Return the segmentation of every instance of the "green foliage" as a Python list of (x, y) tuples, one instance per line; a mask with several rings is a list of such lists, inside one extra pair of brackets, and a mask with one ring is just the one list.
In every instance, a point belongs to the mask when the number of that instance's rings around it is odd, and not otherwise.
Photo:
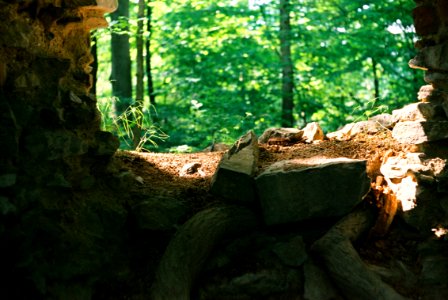
[[(153, 74), (158, 115), (157, 124), (147, 123), (153, 131), (155, 126), (170, 136), (162, 141), (158, 150), (167, 151), (178, 151), (178, 146), (188, 145), (188, 152), (204, 148), (215, 141), (229, 143), (248, 130), (253, 129), (259, 134), (268, 127), (279, 126), (281, 106), (280, 91), (281, 86), (278, 32), (278, 1), (250, 1), (172, 0), (168, 1), (152, 1), (148, 3), (153, 9), (151, 40)], [(331, 1), (300, 0), (292, 3), (292, 47), (295, 78), (295, 111), (296, 125), (300, 127), (311, 121), (318, 121), (326, 131), (332, 131), (349, 122), (365, 119), (378, 112), (387, 112), (413, 100), (418, 89), (423, 83), (422, 76), (407, 66), (407, 62), (415, 53), (413, 45), (415, 38), (411, 19), (412, 1), (386, 1), (374, 0), (361, 2), (345, 0)], [(107, 81), (110, 56), (107, 52), (108, 36), (104, 33), (101, 38), (99, 97), (106, 98), (111, 96)], [(123, 120), (117, 121), (115, 131), (129, 141), (129, 136), (125, 127), (135, 112), (130, 109)], [(135, 3), (131, 2), (130, 32), (135, 32)], [(119, 31), (127, 27), (127, 19), (113, 23), (113, 30)], [(376, 64), (379, 94), (375, 94), (373, 60)], [(140, 110), (147, 119), (149, 100), (146, 96), (144, 107)], [(155, 151), (152, 136), (143, 147)], [(135, 58), (135, 39), (131, 37), (132, 53)]]
[[(113, 133), (120, 139), (120, 148), (125, 149), (139, 151), (145, 150), (148, 151), (147, 147), (150, 146), (157, 148), (159, 142), (162, 142), (169, 137), (159, 128), (153, 123), (150, 117), (150, 113), (143, 107), (129, 106), (125, 112), (117, 116), (114, 116), (112, 108), (112, 103), (113, 99), (110, 101), (101, 103), (99, 108), (102, 114), (102, 129)], [(133, 146), (134, 133), (132, 129), (136, 126), (138, 117), (142, 119), (142, 133), (137, 148)]]

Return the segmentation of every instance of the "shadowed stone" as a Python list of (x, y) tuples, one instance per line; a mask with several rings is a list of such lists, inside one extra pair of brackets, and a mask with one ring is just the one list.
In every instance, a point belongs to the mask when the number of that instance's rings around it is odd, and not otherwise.
[(344, 158), (329, 159), (323, 158), (313, 158), (282, 161), (274, 164), (256, 178), (256, 183), (263, 213), (266, 224), (271, 225), (295, 222), (318, 218), (339, 217), (345, 215), (360, 202), (369, 189), (370, 180), (366, 174), (366, 161)]

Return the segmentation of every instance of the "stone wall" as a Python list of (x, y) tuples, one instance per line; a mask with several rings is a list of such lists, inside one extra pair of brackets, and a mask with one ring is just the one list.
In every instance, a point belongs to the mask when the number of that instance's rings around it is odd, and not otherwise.
[[(89, 92), (92, 82), (90, 65), (93, 61), (90, 51), (90, 29), (108, 25), (102, 15), (116, 8), (116, 0), (88, 0), (76, 1), (54, 0), (28, 1), (0, 1), (0, 142), (0, 222), (1, 278), (9, 278), (0, 284), (0, 290), (7, 291), (11, 298), (46, 299), (56, 298), (61, 299), (71, 294), (75, 297), (89, 298), (89, 286), (98, 272), (106, 272), (110, 257), (104, 254), (108, 241), (119, 238), (108, 234), (115, 229), (113, 224), (118, 224), (115, 235), (120, 236), (119, 231), (124, 221), (125, 213), (120, 205), (103, 201), (108, 196), (99, 192), (101, 174), (103, 174), (111, 157), (118, 147), (118, 142), (112, 134), (100, 130), (101, 117), (96, 105), (96, 100)], [(114, 252), (114, 246), (109, 246), (108, 254)], [(13, 288), (20, 281), (22, 286)]]

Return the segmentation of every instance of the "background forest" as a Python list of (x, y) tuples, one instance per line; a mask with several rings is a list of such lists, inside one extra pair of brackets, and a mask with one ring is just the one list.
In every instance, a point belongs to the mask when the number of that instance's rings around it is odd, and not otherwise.
[(103, 118), (103, 127), (119, 136), (124, 149), (147, 149), (153, 151), (197, 151), (218, 142), (231, 143), (250, 128), (259, 134), (271, 126), (304, 127), (308, 122), (317, 121), (326, 132), (335, 130), (343, 124), (366, 119), (373, 114), (387, 112), (415, 99), (417, 90), (423, 83), (420, 76), (406, 64), (415, 54), (414, 44), (415, 37), (411, 14), (414, 2), (405, 0), (380, 0), (364, 1), (342, 0), (221, 0), (170, 0), (162, 1), (140, 0), (119, 0), (119, 9), (109, 16), (110, 27), (95, 32), (92, 38), (93, 53), (98, 63), (93, 66), (96, 84), (94, 89)]

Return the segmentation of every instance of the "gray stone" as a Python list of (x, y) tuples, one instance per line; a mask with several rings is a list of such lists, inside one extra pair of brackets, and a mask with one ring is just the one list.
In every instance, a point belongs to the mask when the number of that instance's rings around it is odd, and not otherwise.
[(433, 85), (437, 88), (443, 89), (447, 89), (448, 87), (448, 76), (447, 74), (433, 71), (426, 71), (424, 77), (424, 81)]
[(219, 196), (230, 201), (241, 203), (251, 203), (255, 201), (254, 176), (258, 168), (259, 148), (256, 136), (253, 131), (249, 131), (246, 135), (242, 136), (222, 158), (216, 171), (213, 177), (210, 192), (215, 195)]
[(304, 298), (307, 300), (338, 300), (343, 299), (335, 288), (327, 274), (312, 261), (313, 260), (308, 259), (304, 265)]
[(370, 117), (368, 121), (375, 122), (379, 124), (381, 126), (385, 128), (392, 129), (396, 123), (396, 121), (394, 117), (390, 114), (384, 113), (385, 114), (381, 114)]
[(178, 224), (181, 218), (185, 216), (187, 212), (187, 208), (181, 201), (171, 198), (164, 198), (158, 197), (153, 199), (149, 199), (138, 204), (132, 207), (132, 210), (137, 220), (137, 223), (141, 229), (160, 231), (174, 230), (176, 224)]
[(288, 242), (282, 242), (278, 243), (273, 247), (273, 251), (280, 259), (286, 266), (299, 267), (304, 263), (307, 258), (306, 245), (303, 240), (302, 236), (298, 236), (293, 238)]
[(440, 44), (433, 46), (427, 46), (421, 49), (421, 55), (424, 59), (424, 66), (428, 69), (433, 69), (445, 71), (448, 71), (448, 63), (446, 62), (446, 58), (448, 55), (448, 43)]
[(442, 111), (441, 107), (432, 103), (428, 102), (420, 102), (418, 103), (413, 103), (406, 106), (400, 109), (393, 111), (392, 115), (396, 121), (418, 121), (433, 120), (438, 117), (442, 115)]
[(310, 143), (314, 141), (319, 141), (324, 139), (324, 134), (322, 129), (318, 123), (317, 122), (313, 122), (308, 124), (302, 129), (303, 131), (303, 139), (304, 139), (306, 143)]
[(303, 131), (296, 128), (270, 128), (265, 130), (258, 140), (259, 143), (262, 144), (268, 143), (269, 139), (272, 138), (277, 138), (288, 139), (298, 141), (300, 141), (303, 135)]
[(344, 158), (329, 159), (323, 158), (313, 158), (309, 159), (300, 159), (277, 162), (271, 166), (255, 179), (263, 213), (266, 224), (271, 225), (302, 221), (317, 218), (340, 217), (346, 214), (360, 202), (369, 189), (370, 181), (366, 173), (366, 161)]
[(393, 136), (398, 142), (406, 144), (420, 144), (425, 142), (434, 141), (440, 140), (448, 138), (448, 121), (408, 121), (406, 122), (400, 122), (396, 124), (392, 132)]
[(384, 127), (379, 123), (375, 121), (360, 121), (362, 122), (352, 123), (346, 124), (343, 128), (335, 132), (329, 133), (328, 132), (327, 137), (331, 139), (335, 139), (341, 141), (349, 140), (357, 135), (362, 133), (367, 134), (374, 134), (380, 131), (384, 130)]

